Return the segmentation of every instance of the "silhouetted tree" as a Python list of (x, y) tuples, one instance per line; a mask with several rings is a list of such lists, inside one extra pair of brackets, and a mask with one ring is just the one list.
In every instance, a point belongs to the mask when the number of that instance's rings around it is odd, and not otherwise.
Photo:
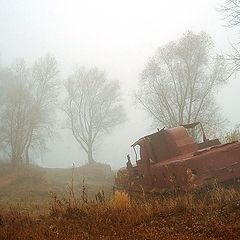
[(199, 34), (195, 34), (191, 32), (186, 32), (178, 41), (170, 42), (164, 46), (159, 48), (154, 55), (149, 61), (142, 73), (139, 83), (139, 88), (136, 94), (136, 98), (141, 105), (151, 116), (156, 124), (161, 126), (172, 127), (193, 122), (200, 121), (210, 129), (214, 129), (216, 125), (220, 124), (221, 120), (218, 113), (213, 93), (215, 89), (225, 81), (225, 74), (226, 68), (224, 60), (222, 57), (213, 53), (213, 43), (209, 35), (203, 32)]
[(87, 155), (89, 164), (94, 162), (93, 153), (93, 148), (97, 138), (102, 134), (111, 130), (115, 126), (123, 121), (125, 115), (121, 104), (120, 103), (119, 86), (117, 81), (109, 81), (106, 76), (105, 72), (100, 71), (96, 68), (92, 68), (88, 70), (83, 67), (78, 67), (68, 79), (65, 85), (67, 92), (66, 100), (64, 106), (64, 110), (68, 117), (70, 124), (70, 128), (74, 137)]

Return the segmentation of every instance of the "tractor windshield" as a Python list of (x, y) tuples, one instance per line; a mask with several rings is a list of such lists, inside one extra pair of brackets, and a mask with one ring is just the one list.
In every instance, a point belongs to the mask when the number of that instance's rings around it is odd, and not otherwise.
[(140, 154), (140, 145), (135, 145), (134, 147), (133, 145), (133, 149), (135, 154), (135, 160), (137, 161), (141, 159)]

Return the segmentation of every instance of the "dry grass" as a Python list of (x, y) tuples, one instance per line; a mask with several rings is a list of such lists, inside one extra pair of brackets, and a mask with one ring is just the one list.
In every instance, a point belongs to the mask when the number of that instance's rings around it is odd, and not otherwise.
[(111, 198), (101, 202), (84, 199), (86, 189), (84, 185), (79, 190), (81, 194), (75, 193), (70, 183), (67, 196), (59, 198), (53, 193), (50, 204), (49, 214), (35, 218), (15, 210), (2, 213), (3, 224), (0, 229), (0, 240), (27, 239), (162, 239), (239, 239), (240, 229), (240, 191), (234, 188), (225, 188), (215, 184), (211, 189), (197, 192), (188, 192), (184, 193), (180, 192), (156, 197), (150, 197), (142, 201), (140, 196), (137, 198), (132, 198), (125, 192), (116, 191)]
[(14, 208), (7, 210), (0, 207), (0, 240), (23, 240), (34, 239), (38, 240), (59, 239), (63, 240), (88, 239), (180, 239), (239, 239), (240, 233), (240, 191), (237, 185), (233, 187), (226, 187), (216, 184), (210, 187), (190, 192), (183, 192), (177, 191), (156, 196), (141, 195), (133, 196), (125, 192), (116, 191), (110, 195), (100, 190), (96, 195), (96, 199), (88, 198), (88, 186), (84, 180), (80, 185), (75, 186), (74, 177), (67, 186), (67, 192), (63, 195), (52, 193), (49, 199), (48, 213), (43, 212), (37, 216), (31, 215), (29, 211), (20, 211), (20, 208)]
[[(42, 214), (43, 209), (45, 214), (48, 210), (49, 196), (53, 192), (60, 196), (65, 196), (67, 187), (71, 183), (72, 173), (72, 169), (55, 169), (41, 168), (36, 166), (32, 166), (29, 168), (18, 169), (18, 171), (13, 171), (9, 163), (0, 161), (0, 206), (7, 208), (12, 208), (17, 209), (22, 212), (37, 215)], [(74, 175), (75, 181), (74, 185), (75, 191), (80, 192), (77, 190), (82, 188), (82, 181), (84, 176), (87, 183), (87, 187), (86, 196), (90, 199), (95, 199), (95, 193), (103, 189), (107, 194), (106, 198), (112, 190), (113, 174), (109, 166), (102, 164), (94, 164), (96, 165), (77, 167), (74, 170)], [(79, 198), (79, 195), (75, 196)]]
[(115, 209), (129, 209), (131, 205), (130, 203), (130, 199), (129, 195), (125, 192), (121, 191), (115, 191), (115, 192), (110, 202), (110, 206)]

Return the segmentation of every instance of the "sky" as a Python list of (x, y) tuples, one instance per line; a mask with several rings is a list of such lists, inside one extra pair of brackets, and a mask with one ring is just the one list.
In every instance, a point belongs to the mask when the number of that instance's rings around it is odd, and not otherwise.
[[(230, 51), (230, 43), (236, 42), (238, 38), (237, 30), (225, 28), (220, 14), (215, 10), (225, 1), (221, 0), (133, 0), (55, 0), (0, 0), (0, 65), (9, 65), (17, 58), (24, 58), (29, 65), (37, 58), (51, 52), (56, 58), (59, 64), (60, 74), (60, 80), (64, 81), (76, 65), (83, 65), (87, 67), (96, 66), (107, 72), (109, 79), (120, 80), (123, 103), (127, 113), (127, 121), (121, 125), (117, 126), (111, 133), (98, 141), (95, 151), (95, 160), (110, 164), (115, 169), (125, 165), (127, 155), (131, 150), (130, 145), (143, 135), (153, 132), (150, 119), (134, 102), (132, 96), (137, 87), (140, 74), (148, 60), (158, 47), (178, 38), (186, 31), (190, 30), (194, 32), (205, 31), (212, 36), (217, 52), (225, 54)], [(49, 150), (42, 155), (41, 165), (49, 167), (70, 167), (74, 162), (77, 166), (86, 163), (86, 157), (81, 151), (80, 147), (65, 127), (65, 121), (64, 116), (60, 114), (58, 123), (59, 133), (48, 145)], [(240, 122), (240, 112), (236, 107), (239, 100), (240, 82), (236, 75), (218, 92), (217, 99), (223, 115), (229, 120), (228, 127), (232, 127)]]

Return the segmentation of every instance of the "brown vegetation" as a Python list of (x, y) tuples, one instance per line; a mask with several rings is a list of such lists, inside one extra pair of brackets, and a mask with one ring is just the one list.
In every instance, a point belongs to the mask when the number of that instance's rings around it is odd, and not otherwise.
[(133, 196), (126, 193), (117, 191), (110, 197), (102, 191), (97, 194), (95, 200), (88, 199), (87, 188), (84, 181), (79, 189), (75, 191), (73, 179), (68, 186), (68, 190), (64, 196), (59, 198), (57, 194), (52, 194), (50, 202), (48, 212), (43, 212), (39, 216), (29, 214), (27, 211), (22, 212), (17, 208), (8, 210), (2, 208), (0, 212), (0, 240), (49, 239), (239, 239), (240, 233), (240, 191), (237, 186), (231, 187), (223, 187), (216, 184), (208, 188), (191, 192), (171, 192), (156, 196), (141, 195)]
[[(37, 215), (48, 212), (49, 199), (52, 192), (53, 192), (60, 196), (66, 196), (66, 190), (71, 183), (72, 173), (72, 168), (64, 169), (56, 168), (54, 169), (37, 167), (37, 166), (23, 167), (17, 170), (13, 170), (8, 162), (0, 162), (0, 207), (17, 209), (21, 212), (33, 215)], [(109, 165), (97, 163), (95, 164), (82, 166), (74, 168), (74, 188), (77, 193), (82, 187), (83, 178), (85, 178), (86, 192), (88, 198), (95, 199), (95, 193), (101, 190), (108, 192), (112, 192), (113, 174)], [(75, 196), (79, 198), (79, 195)]]

